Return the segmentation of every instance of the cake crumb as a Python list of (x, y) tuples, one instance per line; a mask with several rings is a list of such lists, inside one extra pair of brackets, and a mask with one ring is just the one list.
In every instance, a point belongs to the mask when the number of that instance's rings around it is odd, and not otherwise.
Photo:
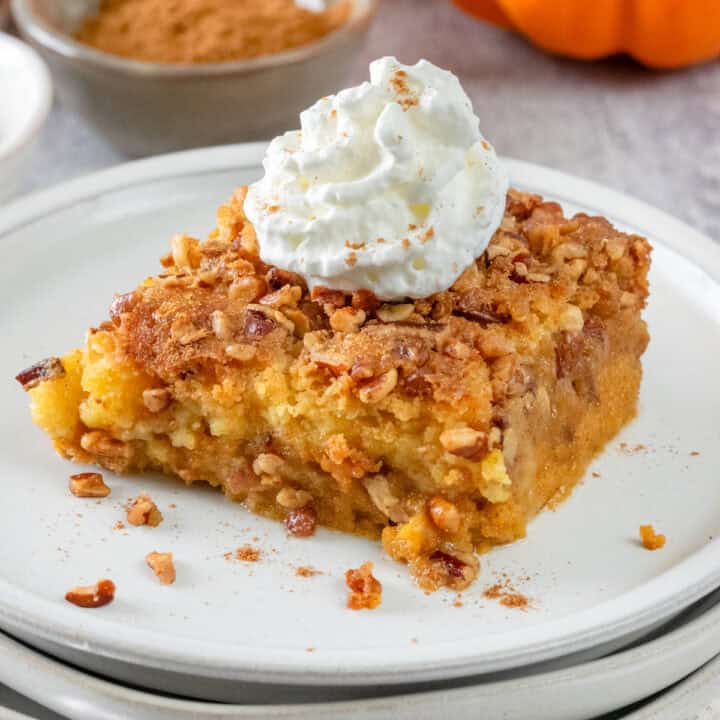
[(248, 544), (246, 544), (236, 549), (235, 554), (235, 559), (245, 562), (256, 562), (260, 559), (261, 553), (260, 549)]
[(662, 548), (666, 542), (666, 537), (664, 534), (656, 533), (652, 525), (648, 524), (639, 526), (639, 532), (642, 545), (645, 549), (652, 551)]
[(307, 578), (323, 574), (322, 572), (311, 566), (297, 566), (295, 569), (295, 575), (299, 577), (303, 577)]
[(136, 526), (147, 525), (151, 527), (156, 527), (162, 522), (163, 518), (162, 514), (155, 503), (149, 495), (145, 494), (140, 494), (127, 509), (127, 519), (130, 524)]
[(116, 530), (121, 530), (125, 529), (125, 524), (121, 521), (119, 520), (114, 524), (113, 529)]
[(316, 647), (312, 646), (309, 646), (304, 650), (308, 653), (312, 653), (316, 652)]
[(600, 472), (594, 471), (590, 474), (592, 474), (592, 477), (596, 478), (600, 478), (601, 476)]
[(498, 600), (500, 604), (507, 608), (526, 610), (530, 605), (530, 601), (527, 596), (519, 592), (513, 587), (512, 582), (508, 576), (504, 575), (502, 581), (496, 583), (489, 587), (483, 592), (483, 596), (488, 599)]
[(346, 571), (345, 576), (346, 584), (349, 590), (347, 601), (347, 607), (354, 610), (367, 609), (373, 609), (379, 606), (381, 602), (382, 586), (380, 582), (371, 574), (374, 566), (372, 562), (368, 561), (361, 565), (359, 569), (350, 569)]
[(618, 449), (622, 454), (632, 456), (648, 452), (647, 446), (641, 443), (638, 443), (634, 445), (631, 445), (626, 442), (620, 442)]
[(160, 552), (154, 551), (147, 554), (145, 559), (147, 564), (155, 574), (162, 585), (168, 585), (174, 583), (176, 579), (176, 572), (173, 560), (173, 554), (169, 552)]
[(691, 451), (690, 454), (690, 456), (695, 457), (700, 456), (701, 453), (698, 451)]

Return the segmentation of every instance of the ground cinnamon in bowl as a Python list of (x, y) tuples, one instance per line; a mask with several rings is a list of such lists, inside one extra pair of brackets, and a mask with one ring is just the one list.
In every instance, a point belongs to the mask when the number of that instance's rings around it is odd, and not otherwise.
[(212, 63), (251, 58), (276, 53), (313, 42), (337, 29), (348, 19), (351, 9), (349, 0), (340, 3), (323, 12), (315, 13), (300, 8), (291, 0), (103, 0), (97, 14), (87, 19), (75, 35), (76, 39), (100, 51), (136, 60), (165, 63)]

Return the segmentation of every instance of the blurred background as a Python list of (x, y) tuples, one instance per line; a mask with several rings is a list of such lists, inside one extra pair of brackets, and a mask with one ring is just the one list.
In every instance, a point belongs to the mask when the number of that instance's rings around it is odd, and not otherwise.
[[(346, 74), (344, 86), (366, 80), (368, 61), (391, 53), (407, 64), (423, 57), (456, 73), (473, 101), (485, 136), (495, 145), (499, 153), (561, 169), (629, 193), (661, 208), (720, 240), (720, 59), (668, 70), (649, 69), (625, 55), (589, 62), (548, 54), (530, 43), (522, 34), (478, 20), (447, 0), (381, 0), (365, 41)], [(20, 173), (16, 193), (25, 193), (128, 160), (127, 154), (114, 147), (105, 135), (56, 96), (50, 114), (39, 135), (35, 150)], [(703, 3), (714, 8), (715, 17), (705, 21), (718, 23), (720, 3)], [(552, 12), (557, 3), (548, 3), (548, 23), (553, 24)], [(18, 34), (18, 26), (10, 21), (9, 34)], [(465, 0), (465, 4), (491, 5), (479, 0)], [(576, 45), (582, 48), (587, 38), (578, 37)], [(248, 113), (262, 112), (248, 106)], [(684, 42), (679, 32), (675, 43)]]

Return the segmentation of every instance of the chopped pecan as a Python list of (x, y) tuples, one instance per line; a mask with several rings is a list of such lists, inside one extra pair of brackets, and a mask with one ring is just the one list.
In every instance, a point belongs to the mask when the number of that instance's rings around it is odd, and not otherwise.
[(29, 390), (43, 382), (52, 379), (65, 376), (66, 372), (61, 360), (56, 357), (51, 357), (43, 360), (22, 371), (16, 375), (16, 380), (22, 385), (24, 390)]
[(244, 334), (248, 337), (264, 337), (278, 327), (282, 327), (290, 333), (293, 333), (295, 328), (292, 322), (279, 311), (269, 307), (257, 304), (249, 304), (246, 309), (244, 327)]
[(119, 458), (126, 459), (131, 456), (132, 450), (129, 444), (111, 437), (108, 433), (102, 430), (92, 430), (83, 434), (80, 439), (80, 444), (83, 449), (92, 454), (109, 458)]
[(289, 533), (297, 537), (308, 537), (314, 534), (317, 521), (317, 515), (315, 510), (311, 505), (307, 505), (300, 508), (294, 509), (289, 511), (285, 519), (285, 525)]
[(301, 276), (286, 270), (275, 267), (271, 267), (266, 276), (266, 280), (270, 289), (273, 290), (278, 290), (285, 285), (292, 285), (297, 286), (301, 289), (305, 287), (304, 279)]
[(460, 529), (461, 521), (460, 512), (455, 504), (439, 496), (435, 496), (428, 501), (428, 511), (433, 522), (437, 528), (444, 532), (451, 533), (455, 533)]
[(361, 289), (354, 292), (352, 296), (352, 307), (363, 310), (367, 313), (372, 313), (380, 307), (381, 301), (370, 291), (365, 289)]
[(316, 286), (312, 289), (311, 296), (311, 300), (319, 303), (322, 305), (330, 305), (337, 308), (344, 307), (347, 303), (347, 296), (343, 291), (330, 289), (322, 286)]
[(406, 321), (412, 316), (415, 311), (415, 306), (410, 303), (404, 303), (400, 304), (383, 304), (376, 312), (377, 317), (385, 323), (390, 323)]
[(241, 362), (246, 362), (254, 358), (257, 353), (257, 349), (254, 345), (244, 344), (231, 344), (225, 347), (225, 353), (232, 359)]
[(431, 395), (433, 391), (432, 385), (429, 379), (429, 372), (422, 367), (404, 376), (402, 386), (403, 390), (410, 396), (419, 396), (426, 397)]
[(338, 309), (333, 312), (329, 319), (330, 325), (335, 332), (352, 333), (357, 332), (366, 320), (366, 314), (364, 310), (355, 309), (351, 307), (344, 307)]
[(231, 340), (233, 336), (233, 329), (231, 321), (227, 314), (221, 310), (215, 310), (210, 315), (212, 329), (215, 337), (222, 341), (226, 342)]
[(273, 319), (263, 312), (255, 310), (248, 309), (245, 317), (244, 334), (249, 337), (264, 337), (273, 331), (278, 326)]
[(253, 472), (257, 475), (278, 475), (284, 466), (285, 462), (283, 458), (275, 454), (269, 453), (260, 453), (255, 459), (253, 463)]
[(176, 579), (176, 572), (172, 553), (168, 552), (160, 552), (154, 551), (146, 555), (146, 562), (158, 579), (162, 585), (168, 585), (174, 583)]
[(96, 472), (86, 472), (69, 476), (69, 488), (71, 493), (77, 497), (90, 497), (95, 498), (108, 496), (112, 490), (105, 483), (101, 474)]
[(171, 240), (171, 251), (174, 264), (179, 268), (184, 269), (190, 269), (197, 266), (199, 260), (198, 241), (183, 233), (174, 236)]
[(156, 527), (162, 522), (163, 516), (154, 501), (147, 494), (140, 494), (134, 501), (127, 510), (127, 519), (129, 523), (135, 526), (147, 525), (151, 527)]
[(373, 504), (387, 517), (394, 523), (404, 523), (408, 521), (408, 515), (398, 499), (393, 493), (387, 478), (381, 475), (376, 475), (363, 479), (363, 483)]
[(253, 303), (265, 293), (266, 285), (262, 279), (252, 276), (241, 276), (232, 282), (228, 290), (228, 296), (230, 300), (235, 300), (246, 303)]
[(345, 576), (346, 584), (349, 590), (347, 601), (347, 607), (354, 610), (367, 609), (373, 609), (379, 606), (381, 602), (382, 592), (382, 584), (373, 576), (372, 571), (374, 566), (372, 562), (368, 561), (361, 565), (359, 569), (350, 569), (346, 571)]
[(291, 510), (296, 510), (304, 507), (311, 503), (313, 498), (311, 494), (306, 491), (297, 489), (290, 487), (284, 487), (277, 493), (276, 498), (277, 504), (286, 509)]
[(299, 286), (285, 285), (280, 288), (264, 296), (259, 300), (259, 304), (266, 305), (270, 307), (279, 308), (288, 306), (291, 307), (296, 307), (302, 296), (302, 291)]
[(129, 312), (135, 304), (136, 300), (135, 293), (133, 292), (115, 296), (110, 306), (109, 314), (112, 321), (116, 326), (120, 326), (122, 314)]
[(485, 433), (468, 427), (460, 427), (444, 431), (440, 436), (440, 442), (443, 447), (448, 453), (464, 458), (472, 460), (480, 460), (487, 450), (487, 437)]
[(69, 602), (79, 607), (86, 608), (98, 608), (106, 605), (112, 602), (114, 598), (116, 588), (113, 582), (108, 579), (101, 579), (95, 585), (89, 586), (78, 586), (72, 589), (65, 594), (65, 599)]
[(489, 307), (479, 307), (468, 309), (460, 307), (452, 313), (471, 321), (480, 323), (484, 325), (495, 323), (505, 324), (511, 320), (511, 316), (505, 313), (501, 313)]
[(398, 380), (398, 373), (395, 368), (391, 368), (390, 370), (361, 386), (358, 390), (358, 397), (363, 403), (370, 404), (375, 404), (380, 402), (388, 396), (396, 387)]

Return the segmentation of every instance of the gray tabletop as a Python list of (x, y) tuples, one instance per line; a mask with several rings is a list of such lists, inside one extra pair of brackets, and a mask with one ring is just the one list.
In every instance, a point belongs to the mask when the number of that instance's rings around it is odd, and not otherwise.
[[(622, 58), (589, 64), (543, 55), (514, 34), (479, 23), (453, 7), (448, 0), (384, 0), (363, 58), (355, 68), (353, 82), (365, 79), (369, 60), (391, 53), (406, 63), (424, 57), (457, 73), (474, 102), (483, 132), (503, 154), (555, 167), (629, 193), (676, 215), (720, 241), (720, 61), (676, 72), (652, 72)], [(97, 133), (57, 102), (21, 186), (24, 192), (46, 187), (63, 180), (124, 161)]]

